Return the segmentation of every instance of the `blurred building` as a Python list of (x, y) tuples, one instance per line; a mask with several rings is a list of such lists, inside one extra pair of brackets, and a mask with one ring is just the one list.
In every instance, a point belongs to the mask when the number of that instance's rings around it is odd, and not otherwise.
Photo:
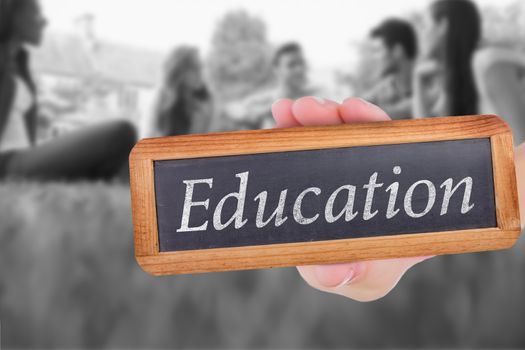
[(69, 33), (49, 32), (42, 47), (35, 52), (32, 61), (33, 69), (40, 93), (41, 117), (41, 135), (45, 138), (53, 137), (61, 133), (95, 122), (117, 118), (124, 118), (137, 123), (150, 110), (155, 93), (156, 86), (160, 79), (162, 63), (164, 55), (144, 49), (98, 39), (94, 34), (92, 17), (88, 15), (79, 19), (78, 31)]

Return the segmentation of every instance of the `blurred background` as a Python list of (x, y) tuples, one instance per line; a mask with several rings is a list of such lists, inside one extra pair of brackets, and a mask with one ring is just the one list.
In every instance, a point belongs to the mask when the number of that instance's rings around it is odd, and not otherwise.
[(0, 82), (16, 82), (0, 86), (0, 345), (6, 348), (303, 348), (464, 347), (525, 348), (525, 256), (523, 239), (510, 251), (433, 258), (411, 270), (392, 293), (380, 301), (364, 304), (316, 291), (305, 284), (293, 268), (154, 278), (141, 271), (134, 260), (130, 203), (125, 160), (136, 138), (274, 127), (270, 106), (276, 99), (316, 95), (342, 102), (348, 96), (364, 97), (385, 109), (395, 119), (483, 113), (500, 113), (513, 127), (516, 145), (525, 140), (525, 3), (517, 0), (364, 0), (265, 0), (0, 0)]

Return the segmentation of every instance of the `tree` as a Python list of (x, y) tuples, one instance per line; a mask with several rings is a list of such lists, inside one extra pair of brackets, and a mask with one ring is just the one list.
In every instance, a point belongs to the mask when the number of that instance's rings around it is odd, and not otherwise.
[(222, 99), (227, 101), (244, 97), (265, 86), (271, 81), (271, 47), (267, 41), (266, 28), (264, 21), (260, 18), (249, 14), (243, 10), (237, 10), (226, 14), (218, 23), (212, 38), (212, 46), (208, 61), (209, 72), (212, 85)]
[(502, 46), (514, 49), (519, 49), (523, 50), (525, 47), (525, 7), (523, 3), (517, 1), (504, 7), (492, 5), (483, 7), (481, 10), (483, 15), (483, 30), (486, 43), (490, 45)]

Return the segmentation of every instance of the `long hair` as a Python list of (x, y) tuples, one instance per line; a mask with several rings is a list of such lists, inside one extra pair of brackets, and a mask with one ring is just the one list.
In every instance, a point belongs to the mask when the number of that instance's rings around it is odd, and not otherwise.
[(192, 116), (189, 110), (192, 106), (188, 106), (188, 95), (197, 100), (207, 100), (209, 97), (208, 89), (204, 87), (196, 91), (184, 91), (183, 80), (184, 75), (187, 69), (194, 67), (199, 64), (198, 50), (190, 46), (180, 46), (173, 51), (166, 62), (164, 69), (164, 82), (157, 102), (156, 111), (156, 128), (166, 135), (177, 135), (190, 133), (191, 128)]
[(472, 68), (472, 58), (478, 46), (481, 35), (481, 17), (475, 4), (469, 0), (437, 0), (431, 7), (431, 12), (434, 20), (438, 21), (444, 19), (448, 20), (448, 31), (446, 35), (446, 46), (445, 61), (446, 73), (445, 82), (448, 95), (449, 111), (451, 115), (461, 115), (476, 114), (478, 107), (478, 95)]
[(5, 45), (12, 37), (12, 19), (18, 5), (24, 1), (10, 0), (0, 0), (0, 45)]
[(14, 37), (13, 28), (13, 19), (18, 12), (26, 6), (29, 0), (0, 0), (0, 138), (6, 124), (9, 113), (10, 102), (9, 101), (12, 97), (9, 92), (12, 87), (11, 77), (17, 75), (24, 81), (33, 95), (33, 103), (30, 111), (26, 116), (26, 121), (29, 126), (28, 130), (31, 141), (34, 142), (36, 135), (36, 124), (37, 106), (35, 98), (36, 92), (36, 88), (29, 67), (29, 54), (24, 48), (19, 48), (14, 57), (14, 62), (8, 47)]
[(7, 63), (8, 55), (7, 47), (10, 42), (13, 38), (13, 18), (20, 5), (23, 1), (11, 0), (0, 0), (0, 71), (4, 71), (5, 67)]

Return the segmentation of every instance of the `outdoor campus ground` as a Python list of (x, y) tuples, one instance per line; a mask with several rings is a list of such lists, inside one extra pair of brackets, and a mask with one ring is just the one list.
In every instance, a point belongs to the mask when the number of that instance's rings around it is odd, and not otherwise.
[(141, 271), (134, 261), (129, 196), (129, 190), (125, 185), (8, 183), (0, 186), (0, 318), (3, 347), (120, 347), (188, 347), (192, 348), (229, 347), (341, 348), (356, 347), (454, 346), (525, 347), (525, 277), (525, 244), (523, 239), (510, 251), (447, 257), (433, 259), (412, 270), (390, 296), (378, 302), (363, 304), (315, 291), (304, 284), (293, 268), (157, 278), (152, 277)]

